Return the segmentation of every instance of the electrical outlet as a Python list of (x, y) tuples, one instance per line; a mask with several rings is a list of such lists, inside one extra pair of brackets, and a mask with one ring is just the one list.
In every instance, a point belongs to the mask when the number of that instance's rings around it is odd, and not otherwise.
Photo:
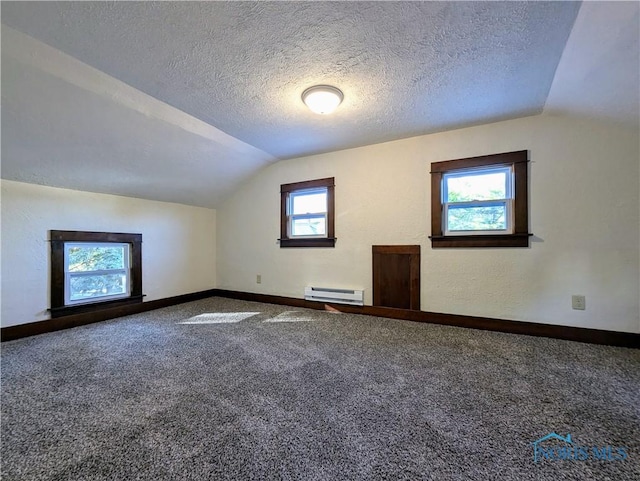
[(572, 295), (572, 308), (575, 310), (584, 310), (586, 309), (586, 305), (585, 296), (581, 295)]
[(259, 273), (256, 277), (256, 282), (257, 284), (261, 284), (262, 278), (262, 277)]

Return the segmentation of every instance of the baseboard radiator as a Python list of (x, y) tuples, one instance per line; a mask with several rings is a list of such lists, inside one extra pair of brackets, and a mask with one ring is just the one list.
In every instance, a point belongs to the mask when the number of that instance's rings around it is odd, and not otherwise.
[(305, 300), (321, 302), (336, 303), (363, 306), (364, 304), (364, 290), (356, 290), (332, 288), (310, 287), (305, 287)]

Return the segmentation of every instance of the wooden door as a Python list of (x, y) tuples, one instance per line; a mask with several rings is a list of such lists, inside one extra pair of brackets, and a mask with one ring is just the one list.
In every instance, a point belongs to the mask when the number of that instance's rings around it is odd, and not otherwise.
[(373, 262), (373, 305), (378, 306), (420, 310), (420, 245), (392, 245), (390, 246), (372, 246)]

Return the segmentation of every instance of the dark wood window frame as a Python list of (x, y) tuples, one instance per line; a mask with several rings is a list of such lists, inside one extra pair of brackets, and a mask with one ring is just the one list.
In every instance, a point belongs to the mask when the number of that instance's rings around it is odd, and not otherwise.
[[(431, 242), (433, 248), (497, 247), (529, 247), (529, 237), (533, 234), (529, 234), (528, 205), (528, 152), (524, 150), (483, 156), (438, 162), (431, 163)], [(514, 232), (510, 234), (466, 235), (444, 235), (443, 230), (442, 180), (445, 173), (466, 169), (494, 166), (512, 166), (514, 173), (513, 187), (514, 191), (514, 203), (513, 207), (514, 223)]]
[[(51, 306), (50, 310), (52, 318), (81, 313), (98, 311), (103, 309), (142, 302), (143, 298), (142, 289), (142, 257), (141, 252), (142, 234), (116, 233), (50, 230), (51, 258), (51, 277), (50, 282)], [(100, 301), (82, 304), (65, 305), (65, 282), (64, 249), (66, 242), (127, 243), (131, 245), (130, 258), (130, 275), (131, 293), (129, 297), (119, 299)]]
[[(281, 185), (281, 224), (279, 244), (281, 248), (298, 247), (335, 247), (336, 238), (335, 237), (335, 180), (333, 176), (330, 178), (326, 178), (286, 184)], [(327, 237), (317, 238), (290, 238), (288, 232), (288, 224), (287, 207), (290, 194), (297, 191), (323, 187), (327, 187)]]

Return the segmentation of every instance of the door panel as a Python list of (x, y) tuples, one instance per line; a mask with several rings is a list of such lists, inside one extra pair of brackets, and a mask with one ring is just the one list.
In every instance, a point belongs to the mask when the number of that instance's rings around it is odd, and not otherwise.
[(374, 306), (390, 307), (416, 310), (420, 310), (420, 245), (405, 245), (403, 246), (372, 246), (373, 260), (373, 302)]

